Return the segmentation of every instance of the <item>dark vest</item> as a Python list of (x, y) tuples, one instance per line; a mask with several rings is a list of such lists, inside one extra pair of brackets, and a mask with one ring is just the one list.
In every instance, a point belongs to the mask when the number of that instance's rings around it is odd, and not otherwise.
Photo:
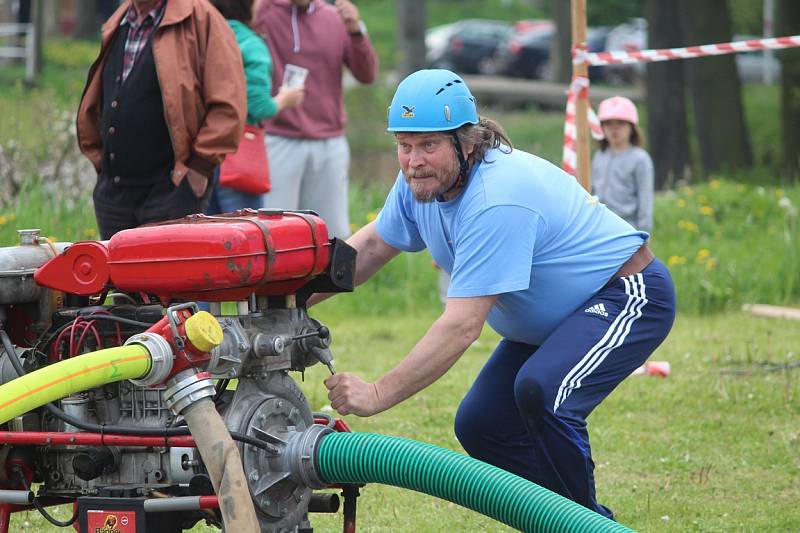
[(169, 179), (175, 158), (171, 140), (164, 113), (163, 102), (152, 49), (152, 37), (148, 41), (124, 83), (122, 77), (124, 51), (128, 28), (127, 24), (118, 29), (109, 50), (102, 77), (102, 92), (101, 133), (103, 145), (103, 156), (101, 174), (122, 186), (143, 186)]

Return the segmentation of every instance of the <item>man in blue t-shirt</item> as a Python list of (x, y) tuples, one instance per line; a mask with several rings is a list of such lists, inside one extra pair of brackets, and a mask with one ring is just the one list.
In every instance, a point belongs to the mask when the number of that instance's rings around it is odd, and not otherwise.
[(377, 220), (358, 231), (348, 242), (357, 249), (356, 283), (361, 284), (401, 251), (429, 250), (435, 262), (452, 275), (446, 308), (415, 347), (394, 369), (372, 384), (345, 372), (326, 379), (332, 407), (340, 413), (368, 416), (381, 412), (412, 396), (441, 377), (477, 338), (486, 320), (503, 338), (461, 403), (455, 421), (455, 432), (464, 449), (472, 456), (536, 482), (606, 516), (614, 517), (610, 510), (596, 502), (586, 417), (623, 379), (644, 362), (666, 337), (675, 318), (674, 288), (668, 270), (647, 248), (648, 234), (634, 229), (581, 188), (576, 180), (548, 162), (513, 148), (501, 126), (478, 115), (474, 99), (462, 79), (448, 70), (423, 70), (412, 74), (400, 84), (389, 109), (389, 130), (395, 134), (401, 170)]

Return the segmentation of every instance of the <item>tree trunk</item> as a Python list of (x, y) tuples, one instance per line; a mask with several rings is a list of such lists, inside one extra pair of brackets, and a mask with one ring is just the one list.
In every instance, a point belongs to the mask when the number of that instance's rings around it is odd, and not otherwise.
[[(782, 77), (781, 88), (782, 118), (782, 160), (783, 174), (793, 182), (800, 181), (800, 49), (794, 48), (783, 50), (778, 52), (781, 64)], [(800, 3), (796, 0), (780, 0), (778, 7), (779, 13), (776, 34), (780, 36), (800, 34)]]
[(396, 0), (395, 5), (396, 9), (397, 49), (402, 56), (398, 63), (398, 72), (400, 79), (417, 70), (424, 68), (426, 63), (426, 48), (425, 41), (426, 19), (426, 0)]
[[(675, 61), (655, 62), (647, 64), (646, 84), (648, 128), (648, 149), (654, 162), (655, 188), (660, 190), (670, 188), (679, 180), (687, 176), (690, 160), (687, 130), (683, 67), (680, 60)], [(648, 0), (646, 14), (649, 24), (649, 48), (667, 48), (683, 46), (683, 40), (679, 25), (678, 10), (675, 3), (661, 0)]]
[(35, 29), (34, 42), (34, 71), (36, 78), (41, 73), (43, 66), (43, 46), (45, 35), (45, 11), (47, 6), (44, 4), (44, 0), (31, 0), (30, 5), (30, 16)]
[[(706, 174), (725, 169), (745, 168), (752, 166), (753, 159), (748, 130), (744, 116), (740, 84), (733, 54), (684, 60), (692, 99), (695, 130), (699, 143), (702, 166)], [(677, 5), (682, 29), (685, 40), (685, 46), (727, 42), (731, 40), (731, 20), (726, 0), (678, 0)]]
[[(62, 10), (59, 0), (31, 0), (35, 3), (33, 9), (38, 9), (41, 20), (41, 30), (40, 34), (44, 40), (63, 37), (61, 33), (60, 19)], [(33, 16), (35, 19), (35, 13)]]
[(571, 51), (572, 47), (571, 14), (571, 4), (570, 0), (551, 0), (551, 15), (556, 25), (556, 34), (551, 44), (550, 57), (550, 63), (553, 81), (561, 83), (569, 83), (572, 76), (572, 58)]
[(75, 27), (73, 37), (79, 39), (89, 40), (97, 37), (100, 27), (98, 22), (96, 0), (77, 0), (76, 4), (75, 23)]

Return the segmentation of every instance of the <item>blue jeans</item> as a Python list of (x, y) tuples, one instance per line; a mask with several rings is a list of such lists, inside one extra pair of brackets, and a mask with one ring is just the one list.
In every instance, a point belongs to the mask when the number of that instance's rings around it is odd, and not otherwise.
[(226, 187), (220, 186), (216, 181), (209, 205), (205, 213), (211, 215), (232, 212), (240, 209), (247, 208), (258, 209), (263, 207), (263, 195), (253, 195)]
[(502, 339), (461, 403), (455, 419), (455, 432), (464, 449), (472, 456), (526, 478), (609, 518), (613, 518), (613, 512), (596, 502), (592, 460), (586, 423), (587, 416), (621, 382), (646, 360), (668, 335), (675, 317), (675, 296), (671, 277), (663, 264), (656, 258), (643, 272), (615, 280), (579, 307), (538, 347)]

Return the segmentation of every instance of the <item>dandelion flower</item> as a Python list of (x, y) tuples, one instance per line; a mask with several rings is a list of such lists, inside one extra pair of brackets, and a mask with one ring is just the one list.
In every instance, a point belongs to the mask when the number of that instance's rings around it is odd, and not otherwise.
[(669, 266), (671, 266), (682, 265), (686, 263), (686, 258), (683, 256), (674, 256), (674, 255), (669, 257), (667, 262)]
[(6, 216), (4, 215), (0, 215), (0, 225), (2, 225), (6, 224), (8, 220)]
[(371, 222), (377, 219), (377, 213), (373, 211), (367, 214), (367, 218), (368, 222)]
[(721, 181), (718, 179), (712, 179), (710, 182), (710, 187), (713, 189), (718, 189), (721, 185)]
[(676, 203), (677, 207), (682, 208), (686, 207), (687, 203), (685, 199), (681, 198), (679, 198)]
[(699, 260), (703, 260), (710, 257), (710, 251), (707, 249), (699, 249), (697, 253), (697, 257)]
[(717, 262), (714, 258), (709, 258), (706, 262), (705, 268), (707, 272), (708, 271), (712, 270), (716, 266)]
[(702, 206), (700, 209), (700, 213), (705, 216), (711, 216), (715, 213), (713, 207), (709, 206)]

